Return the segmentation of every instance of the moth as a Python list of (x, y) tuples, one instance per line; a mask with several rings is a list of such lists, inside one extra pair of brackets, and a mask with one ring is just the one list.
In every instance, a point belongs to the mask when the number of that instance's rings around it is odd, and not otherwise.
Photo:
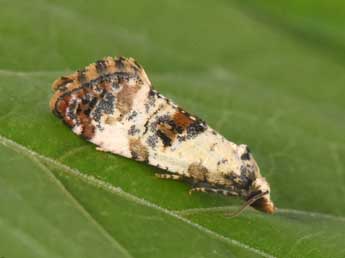
[(267, 213), (273, 213), (275, 208), (270, 196), (270, 187), (265, 178), (261, 176), (259, 168), (247, 145), (242, 144), (238, 145), (226, 139), (199, 118), (190, 114), (153, 89), (152, 85), (143, 68), (132, 58), (117, 57), (119, 58), (106, 57), (76, 72), (58, 79), (52, 84), (53, 95), (50, 101), (50, 110), (77, 134), (96, 145), (98, 150), (109, 152), (139, 161), (145, 162), (153, 166), (163, 169), (165, 173), (155, 174), (160, 178), (186, 181), (192, 185), (190, 192), (208, 192), (241, 197), (246, 201), (241, 210), (248, 205)]

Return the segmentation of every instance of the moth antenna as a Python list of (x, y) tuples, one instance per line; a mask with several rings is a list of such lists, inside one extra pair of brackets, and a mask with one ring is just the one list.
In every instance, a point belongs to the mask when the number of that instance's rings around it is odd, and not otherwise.
[(254, 196), (245, 202), (237, 211), (230, 213), (226, 213), (225, 215), (230, 217), (231, 218), (235, 217), (241, 214), (245, 209), (256, 201), (261, 198), (265, 195), (268, 194), (268, 191), (264, 191), (266, 192), (262, 192)]

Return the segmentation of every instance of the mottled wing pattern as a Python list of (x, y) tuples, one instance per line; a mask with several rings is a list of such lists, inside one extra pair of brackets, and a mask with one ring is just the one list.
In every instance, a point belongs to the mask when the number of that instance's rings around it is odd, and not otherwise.
[[(149, 88), (151, 84), (142, 68), (132, 59), (116, 58), (107, 57), (76, 72), (68, 76), (60, 78), (53, 83), (52, 88), (55, 93), (51, 99), (50, 104), (51, 110), (78, 134), (89, 140), (95, 136), (96, 128), (102, 129), (102, 122), (111, 123), (115, 113), (118, 113), (117, 120), (121, 120), (121, 118), (131, 110), (129, 98), (141, 87)], [(114, 100), (118, 95), (118, 100)], [(102, 118), (107, 118), (103, 122)], [(131, 85), (128, 85), (130, 81)]]
[(50, 107), (54, 114), (64, 121), (76, 134), (81, 136), (98, 146), (99, 150), (110, 152), (160, 167), (174, 174), (163, 174), (162, 178), (182, 179), (191, 182), (194, 187), (191, 191), (198, 191), (220, 193), (226, 195), (239, 195), (248, 200), (248, 205), (272, 214), (274, 207), (269, 196), (269, 186), (266, 180), (261, 176), (258, 166), (245, 145), (237, 145), (229, 141), (209, 127), (200, 119), (189, 114), (153, 89), (144, 69), (133, 59), (107, 57), (92, 64), (70, 75), (62, 77), (55, 81), (52, 86), (54, 93), (50, 102)]
[(153, 165), (160, 166), (158, 161), (157, 153), (171, 149), (180, 143), (193, 138), (200, 133), (206, 130), (207, 126), (204, 122), (184, 111), (152, 88), (151, 83), (142, 67), (132, 58), (127, 59), (122, 57), (117, 58), (107, 57), (68, 76), (62, 77), (54, 82), (52, 86), (54, 93), (50, 103), (51, 110), (69, 126), (75, 133), (96, 144), (101, 150), (108, 151), (141, 161), (146, 161)]

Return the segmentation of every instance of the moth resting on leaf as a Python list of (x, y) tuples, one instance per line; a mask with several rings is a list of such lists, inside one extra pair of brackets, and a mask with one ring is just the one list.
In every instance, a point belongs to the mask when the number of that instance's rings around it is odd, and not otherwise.
[(72, 74), (57, 79), (52, 86), (54, 93), (50, 101), (50, 108), (55, 115), (64, 121), (72, 130), (76, 134), (97, 145), (98, 150), (109, 152), (140, 161), (166, 170), (166, 174), (156, 174), (160, 178), (186, 181), (192, 185), (191, 191), (211, 192), (229, 196), (238, 196), (246, 200), (246, 204), (266, 213), (273, 213), (275, 208), (270, 198), (270, 188), (268, 183), (261, 175), (258, 166), (246, 145), (238, 145), (227, 140), (203, 121), (185, 111), (153, 89), (151, 83), (144, 70), (134, 59), (107, 57)]

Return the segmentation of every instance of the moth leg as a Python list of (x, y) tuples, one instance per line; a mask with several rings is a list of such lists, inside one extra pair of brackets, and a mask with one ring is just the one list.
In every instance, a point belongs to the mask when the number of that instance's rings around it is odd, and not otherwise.
[(240, 195), (236, 192), (223, 189), (212, 188), (204, 187), (195, 187), (189, 190), (189, 192), (190, 196), (193, 192), (206, 192), (220, 194), (226, 196), (236, 196)]
[(184, 178), (184, 176), (183, 175), (175, 174), (165, 173), (163, 174), (159, 173), (155, 173), (155, 176), (162, 179), (166, 179), (179, 180), (183, 180)]

